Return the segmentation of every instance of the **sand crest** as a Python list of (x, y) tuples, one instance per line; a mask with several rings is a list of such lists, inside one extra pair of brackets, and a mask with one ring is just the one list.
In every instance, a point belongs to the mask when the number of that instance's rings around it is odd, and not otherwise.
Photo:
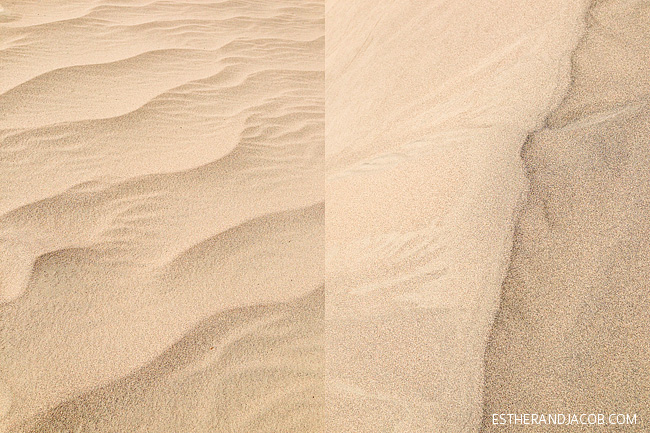
[(484, 348), (508, 261), (516, 209), (526, 187), (519, 151), (529, 132), (540, 127), (545, 116), (560, 101), (569, 81), (569, 57), (581, 33), (586, 3), (571, 1), (532, 2), (524, 1), (485, 2), (467, 1), (387, 2), (341, 0), (327, 2), (326, 51), (327, 88), (326, 156), (330, 178), (326, 201), (328, 276), (327, 331), (328, 389), (330, 393), (329, 432), (476, 432), (481, 420)]

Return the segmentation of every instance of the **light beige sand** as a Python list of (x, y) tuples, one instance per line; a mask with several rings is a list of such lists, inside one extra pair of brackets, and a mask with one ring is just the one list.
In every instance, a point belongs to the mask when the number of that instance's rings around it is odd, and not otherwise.
[(295, 432), (320, 431), (323, 311), (324, 223), (322, 158), (324, 151), (324, 4), (299, 0), (264, 1), (4, 1), (0, 26), (0, 301), (0, 431)]
[(303, 299), (284, 305), (250, 307), (218, 314), (203, 321), (153, 361), (133, 373), (77, 398), (66, 401), (49, 412), (30, 421), (15, 431), (26, 432), (97, 431), (116, 432), (144, 431), (233, 432), (322, 432), (322, 395), (322, 311), (324, 292), (322, 288)]
[(650, 398), (647, 277), (648, 125), (649, 6), (642, 0), (453, 0), (398, 1), (364, 0), (0, 0), (0, 432), (463, 433), (485, 431), (518, 431), (517, 427), (490, 426), (491, 412), (604, 411), (643, 413)]
[(482, 365), (486, 339), (508, 259), (515, 208), (526, 186), (518, 152), (529, 131), (539, 127), (549, 110), (560, 101), (569, 81), (569, 57), (581, 33), (585, 1), (458, 1), (392, 2), (333, 0), (326, 3), (326, 114), (326, 151), (329, 179), (326, 204), (328, 270), (327, 301), (329, 432), (476, 432), (481, 416)]

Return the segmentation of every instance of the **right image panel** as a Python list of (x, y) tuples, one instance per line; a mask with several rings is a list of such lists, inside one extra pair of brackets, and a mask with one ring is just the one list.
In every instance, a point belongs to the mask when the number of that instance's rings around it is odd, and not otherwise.
[(650, 396), (650, 305), (647, 281), (650, 274), (650, 164), (648, 100), (650, 85), (650, 3), (646, 1), (530, 0), (380, 1), (372, 0), (327, 0), (326, 5), (326, 271), (326, 431), (348, 433), (583, 431), (646, 431)]
[(560, 105), (547, 116), (544, 127), (530, 136), (521, 153), (530, 184), (527, 202), (518, 221), (509, 271), (503, 286), (500, 307), (489, 339), (485, 363), (484, 432), (520, 432), (530, 425), (559, 425), (562, 431), (650, 432), (650, 293), (650, 105), (650, 1), (593, 1), (586, 16), (586, 31), (572, 57), (571, 84)]

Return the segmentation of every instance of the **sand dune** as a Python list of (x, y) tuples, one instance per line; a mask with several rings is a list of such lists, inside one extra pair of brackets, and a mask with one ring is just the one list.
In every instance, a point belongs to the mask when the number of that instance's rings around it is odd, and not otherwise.
[(28, 432), (195, 431), (253, 431), (262, 433), (322, 431), (322, 322), (324, 291), (321, 287), (306, 297), (290, 303), (273, 306), (257, 306), (220, 313), (203, 321), (153, 361), (128, 376), (61, 404), (45, 415), (37, 418), (16, 430)]
[[(322, 3), (291, 1), (5, 2), (0, 36), (0, 174), (0, 342), (0, 406), (2, 431), (91, 431), (101, 418), (104, 431), (319, 431), (318, 396), (322, 293), (293, 302), (324, 284), (323, 158), (324, 148), (324, 23)], [(209, 395), (226, 382), (230, 385), (204, 403), (213, 408), (192, 425), (198, 394)], [(197, 342), (197, 338), (225, 351), (221, 359)], [(194, 329), (204, 319), (214, 328), (199, 336)], [(237, 370), (237, 362), (249, 363), (260, 355), (259, 364)], [(197, 355), (183, 360), (185, 346), (193, 346)], [(293, 406), (302, 414), (294, 418), (286, 411)], [(229, 361), (231, 355), (256, 347), (260, 352), (241, 353)], [(159, 414), (160, 404), (167, 404), (168, 415)], [(56, 418), (63, 409), (69, 425)], [(269, 386), (252, 391), (262, 379)], [(125, 413), (124, 398), (133, 403)]]

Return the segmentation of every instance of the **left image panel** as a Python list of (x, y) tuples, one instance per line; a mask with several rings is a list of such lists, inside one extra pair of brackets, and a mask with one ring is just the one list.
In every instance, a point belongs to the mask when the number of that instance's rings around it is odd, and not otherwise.
[(321, 432), (323, 424), (324, 202), (324, 1), (280, 0), (208, 0), (22, 1), (0, 0), (0, 432)]

